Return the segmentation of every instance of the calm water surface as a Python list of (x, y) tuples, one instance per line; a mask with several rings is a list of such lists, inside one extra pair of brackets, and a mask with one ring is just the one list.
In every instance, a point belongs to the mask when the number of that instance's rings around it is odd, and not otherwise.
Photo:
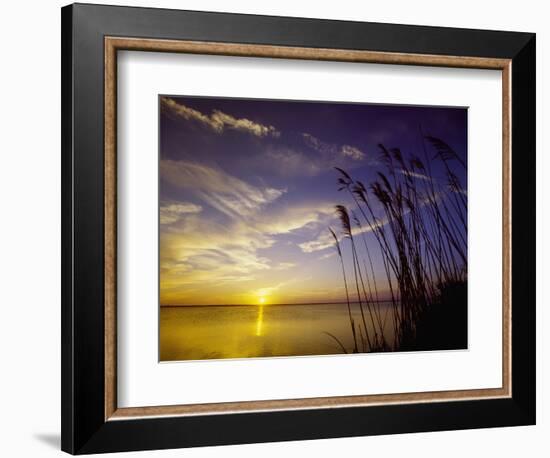
[[(160, 316), (160, 361), (283, 356), (343, 354), (341, 347), (326, 333), (334, 334), (348, 349), (352, 348), (353, 339), (351, 334), (347, 304), (313, 304), (311, 305), (255, 305), (188, 307), (161, 307)], [(392, 309), (390, 304), (379, 304), (382, 317), (385, 322), (384, 333), (388, 341), (393, 341), (392, 322)], [(353, 305), (353, 315), (356, 323), (362, 322), (358, 305)], [(367, 324), (369, 319), (366, 314)]]

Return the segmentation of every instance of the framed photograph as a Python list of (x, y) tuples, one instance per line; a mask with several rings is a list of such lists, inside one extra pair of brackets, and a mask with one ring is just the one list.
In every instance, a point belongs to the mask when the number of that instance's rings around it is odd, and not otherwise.
[(77, 4), (62, 8), (62, 449), (77, 454), (535, 424), (535, 34)]

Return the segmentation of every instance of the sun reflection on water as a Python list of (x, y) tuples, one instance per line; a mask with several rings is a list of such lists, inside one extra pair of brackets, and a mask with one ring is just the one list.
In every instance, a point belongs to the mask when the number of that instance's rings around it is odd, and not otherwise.
[(263, 312), (265, 300), (260, 300), (260, 303), (258, 311), (258, 316), (256, 322), (256, 336), (260, 336), (262, 335), (263, 321)]

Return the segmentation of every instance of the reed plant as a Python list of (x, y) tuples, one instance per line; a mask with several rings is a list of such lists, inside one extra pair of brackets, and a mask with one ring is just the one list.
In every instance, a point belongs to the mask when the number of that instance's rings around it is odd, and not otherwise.
[[(461, 347), (465, 345), (466, 321), (467, 257), (467, 200), (465, 188), (459, 177), (458, 168), (466, 168), (465, 162), (447, 143), (435, 137), (423, 137), (423, 158), (414, 155), (406, 156), (397, 148), (388, 149), (383, 144), (379, 144), (382, 168), (371, 183), (367, 185), (351, 176), (347, 171), (338, 167), (338, 190), (347, 193), (350, 205), (339, 204), (335, 208), (340, 224), (340, 237), (330, 228), (341, 263), (345, 286), (353, 346), (348, 352), (390, 351)], [(387, 290), (392, 319), (393, 339), (388, 339), (386, 329), (386, 316), (382, 309), (379, 290)], [(342, 245), (349, 244), (353, 269), (352, 288), (356, 300), (351, 300)], [(376, 249), (382, 258), (383, 278), (377, 277), (372, 260)], [(356, 323), (353, 317), (352, 302), (359, 310), (360, 321)], [(438, 169), (443, 171), (443, 178), (434, 176), (435, 161), (440, 163)], [(372, 234), (375, 244), (371, 247), (367, 241), (367, 234)], [(362, 246), (357, 243), (358, 236), (364, 241)], [(343, 348), (341, 341), (332, 335)]]

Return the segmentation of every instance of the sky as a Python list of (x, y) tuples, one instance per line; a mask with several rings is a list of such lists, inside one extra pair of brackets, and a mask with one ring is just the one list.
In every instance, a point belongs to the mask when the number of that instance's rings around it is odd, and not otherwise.
[[(371, 182), (382, 169), (379, 143), (388, 148), (399, 148), (405, 154), (422, 156), (425, 146), (422, 134), (444, 139), (466, 163), (467, 157), (467, 108), (433, 107), (173, 96), (159, 96), (160, 126), (160, 193), (159, 197), (160, 249), (160, 296), (162, 305), (288, 304), (344, 301), (345, 293), (338, 256), (328, 228), (340, 229), (335, 210), (337, 204), (350, 205), (351, 199), (337, 188), (337, 166), (366, 183)], [(372, 247), (374, 269), (382, 278), (383, 266), (373, 235), (367, 232), (364, 239)], [(466, 177), (463, 169), (456, 169), (457, 174), (465, 190)], [(443, 167), (434, 162), (434, 177), (443, 176)], [(382, 295), (387, 286), (380, 285)]]

